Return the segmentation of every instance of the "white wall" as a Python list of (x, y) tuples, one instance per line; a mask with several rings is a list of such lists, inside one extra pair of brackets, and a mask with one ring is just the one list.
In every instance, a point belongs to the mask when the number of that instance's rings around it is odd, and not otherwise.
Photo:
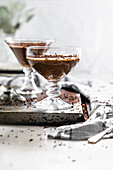
[[(21, 28), (16, 34), (17, 37), (38, 38), (56, 38), (57, 44), (62, 45), (77, 45), (81, 46), (82, 50), (82, 56), (80, 64), (78, 64), (76, 71), (79, 71), (95, 73), (95, 72), (100, 74), (106, 72), (113, 75), (113, 0), (95, 0), (97, 1), (91, 0), (53, 0), (41, 0), (43, 1), (35, 0), (26, 1), (28, 7), (32, 7), (35, 8), (35, 17), (28, 24), (24, 24)], [(2, 3), (6, 3), (11, 1), (10, 0), (0, 1)], [(13, 61), (14, 62), (17, 60)]]

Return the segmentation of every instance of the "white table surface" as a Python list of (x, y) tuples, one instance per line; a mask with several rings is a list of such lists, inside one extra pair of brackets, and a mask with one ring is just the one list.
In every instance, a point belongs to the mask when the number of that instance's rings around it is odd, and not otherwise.
[[(90, 144), (89, 145), (87, 141), (69, 141), (53, 140), (47, 139), (47, 133), (53, 128), (49, 127), (29, 126), (16, 126), (0, 125), (0, 170), (55, 170), (59, 169), (72, 170), (109, 170), (113, 169), (113, 160), (112, 156), (113, 152), (113, 139), (104, 139), (100, 141), (96, 144)], [(31, 139), (33, 141), (28, 141)]]

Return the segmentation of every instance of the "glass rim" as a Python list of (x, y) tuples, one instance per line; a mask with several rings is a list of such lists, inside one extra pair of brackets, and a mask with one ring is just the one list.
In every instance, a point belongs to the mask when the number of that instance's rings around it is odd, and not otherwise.
[(29, 49), (49, 49), (47, 48), (52, 49), (57, 49), (68, 48), (81, 49), (81, 47), (79, 46), (48, 46), (50, 47), (46, 46), (30, 46), (26, 48)]
[[(46, 46), (31, 46), (27, 47), (27, 53), (26, 51), (27, 57), (25, 58), (29, 59), (27, 58), (32, 59), (33, 57), (33, 60), (45, 60), (45, 57), (43, 56), (53, 55), (57, 55), (56, 56), (55, 58), (48, 57), (48, 60), (58, 60), (58, 58), (61, 62), (61, 60), (65, 60), (67, 59), (68, 61), (68, 58), (76, 59), (80, 59), (80, 56), (79, 51), (81, 54), (81, 48), (80, 46), (48, 46), (50, 47)], [(58, 49), (62, 51), (63, 51), (63, 47), (64, 49), (64, 53), (57, 53), (57, 51), (53, 51), (55, 52), (53, 54), (48, 52), (50, 51), (48, 50), (54, 49), (52, 50), (56, 49), (56, 50)], [(40, 49), (45, 50), (42, 54), (37, 54), (33, 53), (33, 49), (34, 51), (37, 50), (42, 50)], [(68, 50), (69, 49), (71, 50), (72, 47), (75, 51), (76, 52), (68, 53), (66, 55), (65, 50), (66, 49)], [(59, 57), (62, 55), (66, 56), (64, 57), (66, 58)], [(35, 58), (33, 56), (39, 56)], [(68, 49), (66, 48), (68, 47)], [(42, 57), (39, 57), (40, 56)]]
[(36, 42), (44, 42), (51, 41), (55, 42), (57, 40), (54, 38), (38, 38), (40, 39), (36, 38), (38, 39), (34, 38), (17, 38), (11, 37), (7, 37), (3, 40), (6, 41), (8, 43), (17, 43), (15, 42), (20, 43), (26, 43), (33, 42), (31, 43)]

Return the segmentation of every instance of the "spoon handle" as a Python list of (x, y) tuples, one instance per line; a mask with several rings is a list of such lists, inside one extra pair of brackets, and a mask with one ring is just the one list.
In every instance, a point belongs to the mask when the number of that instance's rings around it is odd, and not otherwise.
[(99, 133), (94, 136), (93, 136), (88, 139), (88, 143), (94, 144), (98, 142), (104, 135), (113, 129), (113, 125), (110, 126), (110, 127), (103, 131)]

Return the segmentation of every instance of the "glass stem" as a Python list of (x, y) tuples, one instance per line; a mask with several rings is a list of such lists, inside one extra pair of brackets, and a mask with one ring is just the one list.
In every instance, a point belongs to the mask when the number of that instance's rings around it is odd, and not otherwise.
[(46, 93), (47, 94), (49, 98), (53, 100), (53, 99), (58, 97), (60, 94), (60, 85), (57, 84), (57, 82), (51, 82), (47, 85), (47, 89), (48, 89)]
[(35, 70), (33, 69), (32, 68), (31, 76), (31, 80), (33, 87), (37, 90), (39, 90), (38, 86), (39, 87), (40, 87), (40, 83), (38, 75), (37, 75)]
[(31, 85), (31, 80), (32, 76), (31, 72), (32, 74), (32, 69), (30, 68), (24, 68), (23, 71), (25, 74), (25, 78), (24, 83), (22, 87), (22, 89), (26, 89), (30, 87)]
[(31, 68), (24, 68), (23, 71), (25, 74), (24, 82), (21, 88), (16, 90), (18, 91), (16, 92), (23, 94), (35, 94), (42, 93), (42, 90), (39, 88), (37, 87), (40, 85), (38, 76), (36, 75), (34, 70)]
[(31, 90), (29, 89), (34, 90), (38, 90), (39, 82), (39, 80), (37, 76), (36, 79), (36, 83), (35, 80), (35, 70), (34, 72), (32, 68), (24, 68), (23, 71), (25, 74), (25, 78), (24, 83), (21, 89)]

